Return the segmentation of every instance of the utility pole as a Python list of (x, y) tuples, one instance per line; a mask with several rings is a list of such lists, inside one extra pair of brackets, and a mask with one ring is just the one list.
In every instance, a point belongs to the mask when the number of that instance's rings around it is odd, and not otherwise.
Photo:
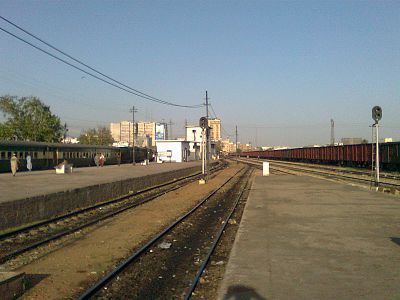
[(334, 130), (334, 121), (333, 119), (329, 120), (331, 121), (331, 144), (333, 147), (335, 143)]
[(258, 131), (257, 133), (258, 129), (257, 126), (256, 128), (255, 126), (255, 148), (258, 148)]
[(207, 121), (209, 116), (208, 107), (208, 91), (206, 91), (206, 113)]
[(67, 123), (65, 122), (63, 130), (64, 132), (64, 139), (63, 143), (66, 143), (67, 132), (69, 131), (67, 127)]
[(187, 131), (188, 122), (186, 118), (185, 117), (184, 126), (185, 140), (187, 141), (188, 140)]
[(132, 106), (132, 109), (129, 111), (132, 112), (132, 138), (133, 136), (132, 145), (132, 156), (133, 162), (132, 160), (132, 165), (135, 165), (135, 135), (137, 132), (137, 130), (135, 134), (135, 112), (137, 112), (137, 109), (135, 109), (135, 106)]
[(235, 148), (236, 156), (238, 155), (238, 135), (237, 126), (236, 124), (235, 132), (236, 140), (235, 144), (236, 146), (235, 145), (236, 150)]
[(175, 122), (174, 124), (170, 118), (170, 120), (168, 124), (169, 126), (168, 139), (172, 140), (173, 139), (172, 130), (172, 125), (175, 125)]

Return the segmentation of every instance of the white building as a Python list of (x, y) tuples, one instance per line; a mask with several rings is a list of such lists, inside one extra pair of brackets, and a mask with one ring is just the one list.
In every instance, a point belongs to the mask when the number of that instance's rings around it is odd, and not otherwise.
[(156, 142), (157, 154), (157, 162), (184, 162), (196, 159), (194, 155), (190, 153), (189, 146), (189, 142), (185, 141), (175, 140), (166, 140), (162, 141), (160, 140)]

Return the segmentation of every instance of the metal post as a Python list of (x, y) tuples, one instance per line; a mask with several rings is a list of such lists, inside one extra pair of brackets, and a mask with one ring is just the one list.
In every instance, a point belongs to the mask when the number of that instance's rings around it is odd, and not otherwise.
[(208, 100), (208, 91), (206, 91), (206, 110), (207, 126), (205, 131), (206, 137), (206, 165), (207, 163), (208, 158), (209, 160), (210, 152), (209, 135), (209, 131), (208, 126), (209, 126), (208, 122), (209, 116), (208, 105), (209, 107)]
[(206, 147), (205, 128), (202, 128), (202, 145), (201, 143), (202, 149), (202, 170), (203, 178), (205, 181), (206, 177)]
[(376, 125), (376, 186), (379, 187), (379, 180), (380, 182), (379, 173), (379, 139), (379, 124), (377, 120)]
[(372, 186), (374, 180), (375, 182), (375, 177), (374, 162), (375, 158), (373, 157), (375, 156), (374, 149), (374, 128), (375, 124), (372, 124), (372, 126), (369, 126), (372, 128), (371, 137), (371, 186)]
[(206, 114), (207, 122), (205, 130), (206, 141), (205, 142), (205, 150), (206, 155), (205, 160), (205, 171), (207, 174), (208, 164), (208, 160), (209, 160), (211, 155), (210, 154), (211, 150), (210, 137), (209, 122), (209, 118), (208, 105), (209, 107), (208, 98), (208, 91), (206, 91)]

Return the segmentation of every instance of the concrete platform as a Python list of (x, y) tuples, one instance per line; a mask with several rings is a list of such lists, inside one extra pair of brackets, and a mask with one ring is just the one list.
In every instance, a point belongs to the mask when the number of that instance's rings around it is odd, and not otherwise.
[(88, 206), (111, 198), (116, 197), (183, 176), (201, 170), (201, 163), (197, 162), (152, 164), (145, 166), (138, 164), (134, 166), (127, 164), (101, 167), (79, 168), (74, 168), (73, 173), (65, 174), (56, 174), (55, 170), (38, 171), (17, 173), (14, 178), (11, 173), (0, 174), (0, 230), (62, 214), (75, 209)]
[(252, 187), (218, 297), (225, 300), (250, 299), (400, 299), (400, 197), (371, 191), (362, 188), (304, 176), (284, 175), (273, 175), (268, 177), (256, 177)]

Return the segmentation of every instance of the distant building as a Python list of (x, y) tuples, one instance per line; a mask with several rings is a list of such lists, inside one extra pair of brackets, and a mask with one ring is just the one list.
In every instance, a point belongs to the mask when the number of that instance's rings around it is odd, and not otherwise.
[(226, 140), (222, 140), (221, 143), (221, 150), (224, 154), (235, 153), (236, 151), (236, 146), (234, 142), (232, 142), (228, 139)]
[(156, 140), (164, 140), (168, 139), (168, 133), (167, 124), (163, 123), (151, 122), (140, 122), (136, 123), (133, 127), (133, 123), (129, 121), (123, 121), (118, 123), (111, 123), (110, 128), (111, 134), (116, 143), (126, 143), (131, 146), (133, 142), (133, 138), (135, 135), (135, 145), (146, 147), (156, 146)]
[(360, 144), (364, 141), (363, 140), (362, 138), (342, 138), (341, 140), (344, 146), (345, 145)]
[(393, 139), (391, 138), (384, 138), (384, 143), (394, 142), (393, 141)]
[(238, 148), (242, 151), (244, 152), (253, 150), (252, 144), (250, 143), (246, 144), (242, 144), (238, 143)]
[(214, 119), (209, 119), (208, 122), (208, 126), (211, 127), (210, 138), (213, 141), (220, 141), (221, 139), (221, 120), (216, 118)]

